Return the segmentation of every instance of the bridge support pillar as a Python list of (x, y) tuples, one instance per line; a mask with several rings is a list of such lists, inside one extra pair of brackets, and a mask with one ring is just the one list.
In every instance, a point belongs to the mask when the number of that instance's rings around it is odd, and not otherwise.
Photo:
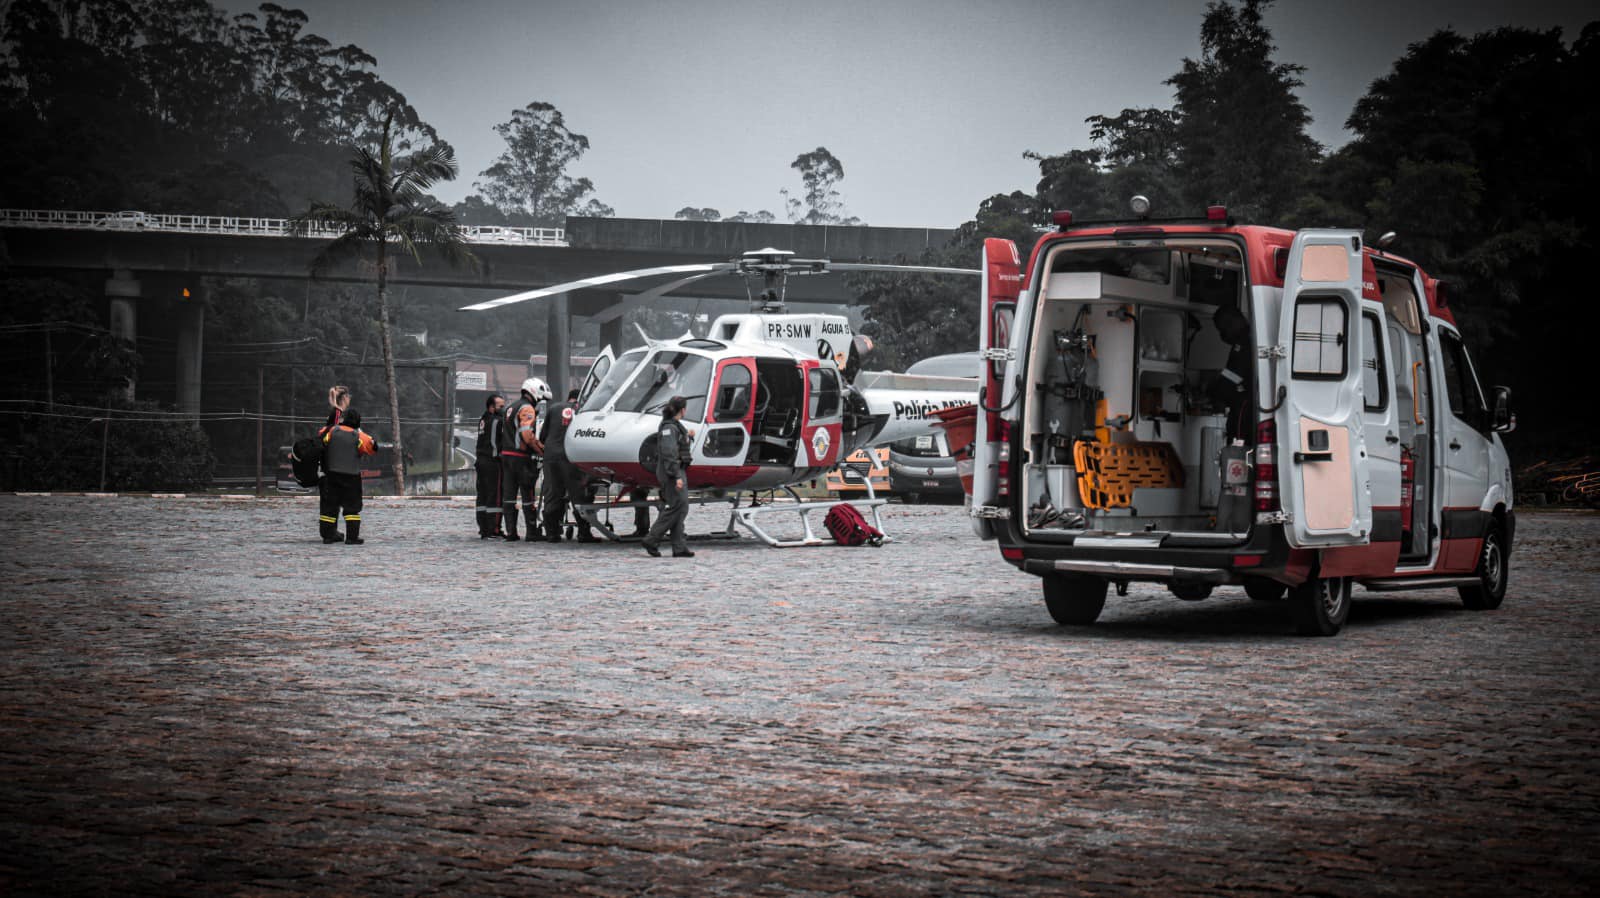
[(202, 380), (204, 305), (199, 296), (191, 295), (180, 299), (176, 311), (177, 318), (176, 403), (179, 410), (198, 422), (202, 403)]
[(570, 299), (567, 293), (549, 297), (547, 309), (547, 363), (546, 378), (556, 402), (564, 401), (569, 387), (571, 332)]
[(611, 347), (614, 353), (620, 354), (622, 346), (622, 329), (623, 321), (621, 317), (603, 322), (599, 326), (599, 340), (601, 347)]
[[(127, 343), (131, 349), (137, 339), (137, 305), (142, 293), (140, 281), (127, 269), (114, 269), (112, 277), (105, 282), (105, 292), (110, 301), (109, 328), (114, 339)], [(130, 371), (126, 377), (126, 391), (128, 400), (132, 401), (135, 396), (135, 375)]]

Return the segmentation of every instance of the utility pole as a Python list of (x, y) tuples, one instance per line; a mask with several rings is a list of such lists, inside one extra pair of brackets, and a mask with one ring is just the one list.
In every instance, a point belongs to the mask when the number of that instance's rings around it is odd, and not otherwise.
[(450, 495), (449, 476), (453, 459), (453, 412), (450, 391), (452, 366), (447, 366), (442, 369), (441, 395), (442, 407), (441, 474), (441, 483), (440, 496)]
[(46, 351), (47, 407), (49, 411), (54, 412), (53, 389), (53, 347), (51, 335), (53, 327), (46, 327), (45, 332)]
[(102, 449), (100, 479), (99, 492), (105, 492), (107, 479), (107, 449), (109, 436), (110, 410), (108, 409), (106, 415), (102, 420), (103, 424)]
[(263, 480), (264, 448), (264, 368), (258, 367), (258, 405), (257, 428), (256, 479), (256, 498), (263, 498), (265, 494)]

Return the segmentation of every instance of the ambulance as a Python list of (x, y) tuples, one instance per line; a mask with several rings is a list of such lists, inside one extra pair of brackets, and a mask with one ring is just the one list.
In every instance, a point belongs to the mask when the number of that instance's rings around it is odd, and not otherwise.
[(1040, 238), (1025, 263), (1010, 240), (985, 241), (979, 346), (985, 361), (972, 453), (970, 512), (979, 535), (997, 542), (1003, 560), (1041, 578), (1046, 609), (1062, 625), (1088, 625), (1098, 619), (1112, 586), (1120, 597), (1131, 582), (1163, 583), (1177, 599), (1203, 600), (1219, 587), (1241, 586), (1252, 599), (1289, 602), (1300, 633), (1334, 636), (1348, 619), (1355, 584), (1369, 591), (1456, 588), (1467, 609), (1496, 609), (1505, 596), (1515, 524), (1510, 464), (1500, 435), (1515, 429), (1507, 387), (1482, 390), (1448, 302), (1448, 286), (1354, 230), (1237, 226), (1220, 206), (1195, 219), (1152, 219), (1145, 198), (1134, 197), (1132, 220), (1074, 225), (1070, 211), (1053, 213), (1056, 229)]

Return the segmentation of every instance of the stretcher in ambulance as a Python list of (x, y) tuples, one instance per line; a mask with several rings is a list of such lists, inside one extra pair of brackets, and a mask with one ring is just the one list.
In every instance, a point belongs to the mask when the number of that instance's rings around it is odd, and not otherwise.
[(1072, 226), (1070, 213), (1056, 212), (1058, 229), (1040, 239), (1025, 266), (1010, 240), (985, 241), (980, 346), (986, 361), (973, 453), (970, 511), (979, 534), (997, 541), (1004, 560), (1042, 578), (1046, 610), (1062, 625), (1095, 622), (1113, 585), (1120, 596), (1133, 581), (1164, 583), (1178, 599), (1203, 600), (1218, 586), (1242, 586), (1252, 599), (1290, 602), (1299, 631), (1332, 636), (1348, 619), (1354, 584), (1370, 591), (1454, 587), (1468, 609), (1493, 609), (1504, 599), (1515, 522), (1509, 463), (1500, 435), (1515, 428), (1506, 387), (1484, 396), (1447, 302), (1447, 289), (1415, 264), (1367, 244), (1360, 231), (1235, 226), (1219, 206), (1204, 218)]

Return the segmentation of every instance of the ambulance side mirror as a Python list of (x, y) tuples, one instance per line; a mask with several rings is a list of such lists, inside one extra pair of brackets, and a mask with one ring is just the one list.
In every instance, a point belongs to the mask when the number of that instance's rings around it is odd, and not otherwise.
[(1499, 433), (1509, 433), (1514, 431), (1517, 425), (1516, 418), (1510, 407), (1511, 389), (1505, 386), (1496, 386), (1491, 388), (1492, 402), (1492, 431)]

